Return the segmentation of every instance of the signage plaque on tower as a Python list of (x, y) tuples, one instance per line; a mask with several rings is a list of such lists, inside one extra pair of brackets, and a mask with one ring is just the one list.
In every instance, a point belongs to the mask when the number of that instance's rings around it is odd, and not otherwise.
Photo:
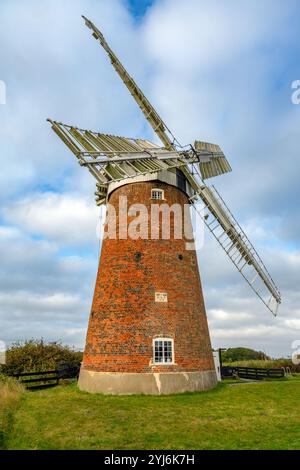
[(168, 295), (167, 293), (159, 292), (155, 292), (155, 302), (162, 303), (167, 303), (168, 301)]

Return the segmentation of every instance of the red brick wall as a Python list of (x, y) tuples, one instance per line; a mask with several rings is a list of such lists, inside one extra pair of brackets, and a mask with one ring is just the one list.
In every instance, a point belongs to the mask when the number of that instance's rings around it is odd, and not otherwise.
[[(214, 368), (204, 303), (196, 255), (195, 251), (186, 251), (185, 240), (171, 240), (104, 240), (103, 244), (88, 329), (83, 365), (85, 369), (106, 372), (167, 372), (209, 370)], [(148, 182), (130, 184), (117, 189), (111, 194), (109, 202), (117, 208), (119, 195), (127, 196), (129, 206), (134, 203), (142, 203), (148, 206), (150, 214), (150, 204), (157, 202), (151, 200), (151, 188), (163, 188), (166, 202), (170, 205), (176, 203), (183, 205), (188, 203), (187, 196), (177, 188), (161, 182), (152, 181)], [(175, 365), (151, 366), (153, 354), (152, 343), (154, 337), (172, 337), (174, 341)], [(155, 303), (155, 292), (166, 292), (168, 296), (168, 303)], [(142, 253), (140, 261), (135, 257), (136, 253)]]

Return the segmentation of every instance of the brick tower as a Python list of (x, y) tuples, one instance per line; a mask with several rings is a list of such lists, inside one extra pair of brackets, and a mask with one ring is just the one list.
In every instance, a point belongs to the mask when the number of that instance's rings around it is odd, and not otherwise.
[[(161, 142), (161, 147), (149, 141), (102, 134), (50, 120), (53, 130), (73, 153), (81, 166), (86, 167), (96, 180), (96, 205), (106, 204), (113, 209), (107, 219), (108, 235), (104, 238), (90, 317), (83, 362), (78, 385), (82, 390), (112, 394), (129, 394), (133, 393), (164, 394), (210, 389), (216, 385), (216, 378), (196, 254), (187, 238), (185, 228), (191, 226), (189, 207), (193, 207), (249, 285), (270, 311), (276, 315), (281, 299), (280, 293), (261, 259), (220, 195), (215, 188), (206, 185), (205, 180), (232, 171), (228, 161), (218, 145), (197, 141), (192, 145), (182, 147), (108, 45), (102, 34), (91, 21), (84, 18), (86, 24), (108, 55), (114, 68), (128, 89)], [(170, 223), (152, 217), (152, 212), (158, 216), (167, 206)], [(200, 199), (204, 205), (199, 212), (196, 204)], [(137, 237), (137, 227), (143, 227)], [(110, 232), (110, 221), (115, 229)], [(169, 227), (169, 234), (163, 231)], [(122, 206), (126, 199), (126, 209)]]
[[(137, 393), (160, 394), (208, 389), (216, 385), (216, 378), (196, 254), (194, 250), (186, 250), (186, 239), (174, 239), (174, 227), (177, 218), (171, 212), (170, 239), (112, 240), (108, 238), (103, 241), (102, 249), (88, 329), (86, 344), (79, 382), (79, 388), (92, 392), (113, 393)], [(143, 204), (150, 215), (152, 205), (164, 205), (181, 207), (184, 215), (184, 206), (189, 204), (187, 195), (178, 187), (159, 181), (147, 181), (124, 185), (114, 190), (109, 196), (109, 201), (119, 214), (119, 205), (120, 195), (127, 198), (128, 208), (133, 204)], [(155, 197), (162, 195), (163, 200), (151, 199), (154, 191)], [(119, 228), (119, 220), (117, 220), (117, 233)]]

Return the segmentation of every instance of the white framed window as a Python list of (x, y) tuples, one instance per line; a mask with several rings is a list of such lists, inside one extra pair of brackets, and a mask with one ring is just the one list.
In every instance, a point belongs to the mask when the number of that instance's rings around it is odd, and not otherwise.
[(151, 199), (158, 200), (163, 200), (164, 198), (164, 191), (161, 189), (159, 189), (155, 188), (151, 190)]
[(171, 338), (157, 338), (153, 339), (153, 363), (156, 364), (173, 364), (174, 362), (174, 340)]

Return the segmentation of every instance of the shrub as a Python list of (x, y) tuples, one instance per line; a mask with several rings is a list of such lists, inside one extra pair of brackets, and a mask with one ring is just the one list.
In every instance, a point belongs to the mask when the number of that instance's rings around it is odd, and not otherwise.
[(225, 363), (232, 363), (236, 361), (253, 360), (260, 360), (269, 359), (264, 352), (260, 351), (256, 351), (249, 348), (239, 347), (237, 348), (230, 348), (225, 351), (222, 352), (222, 362)]
[(76, 365), (82, 361), (82, 352), (76, 351), (67, 346), (65, 346), (58, 342), (44, 342), (44, 340), (38, 340), (32, 339), (28, 341), (14, 343), (6, 352), (6, 364), (1, 366), (1, 372), (7, 374), (51, 370), (56, 368), (57, 363), (62, 362), (67, 362), (72, 365)]

